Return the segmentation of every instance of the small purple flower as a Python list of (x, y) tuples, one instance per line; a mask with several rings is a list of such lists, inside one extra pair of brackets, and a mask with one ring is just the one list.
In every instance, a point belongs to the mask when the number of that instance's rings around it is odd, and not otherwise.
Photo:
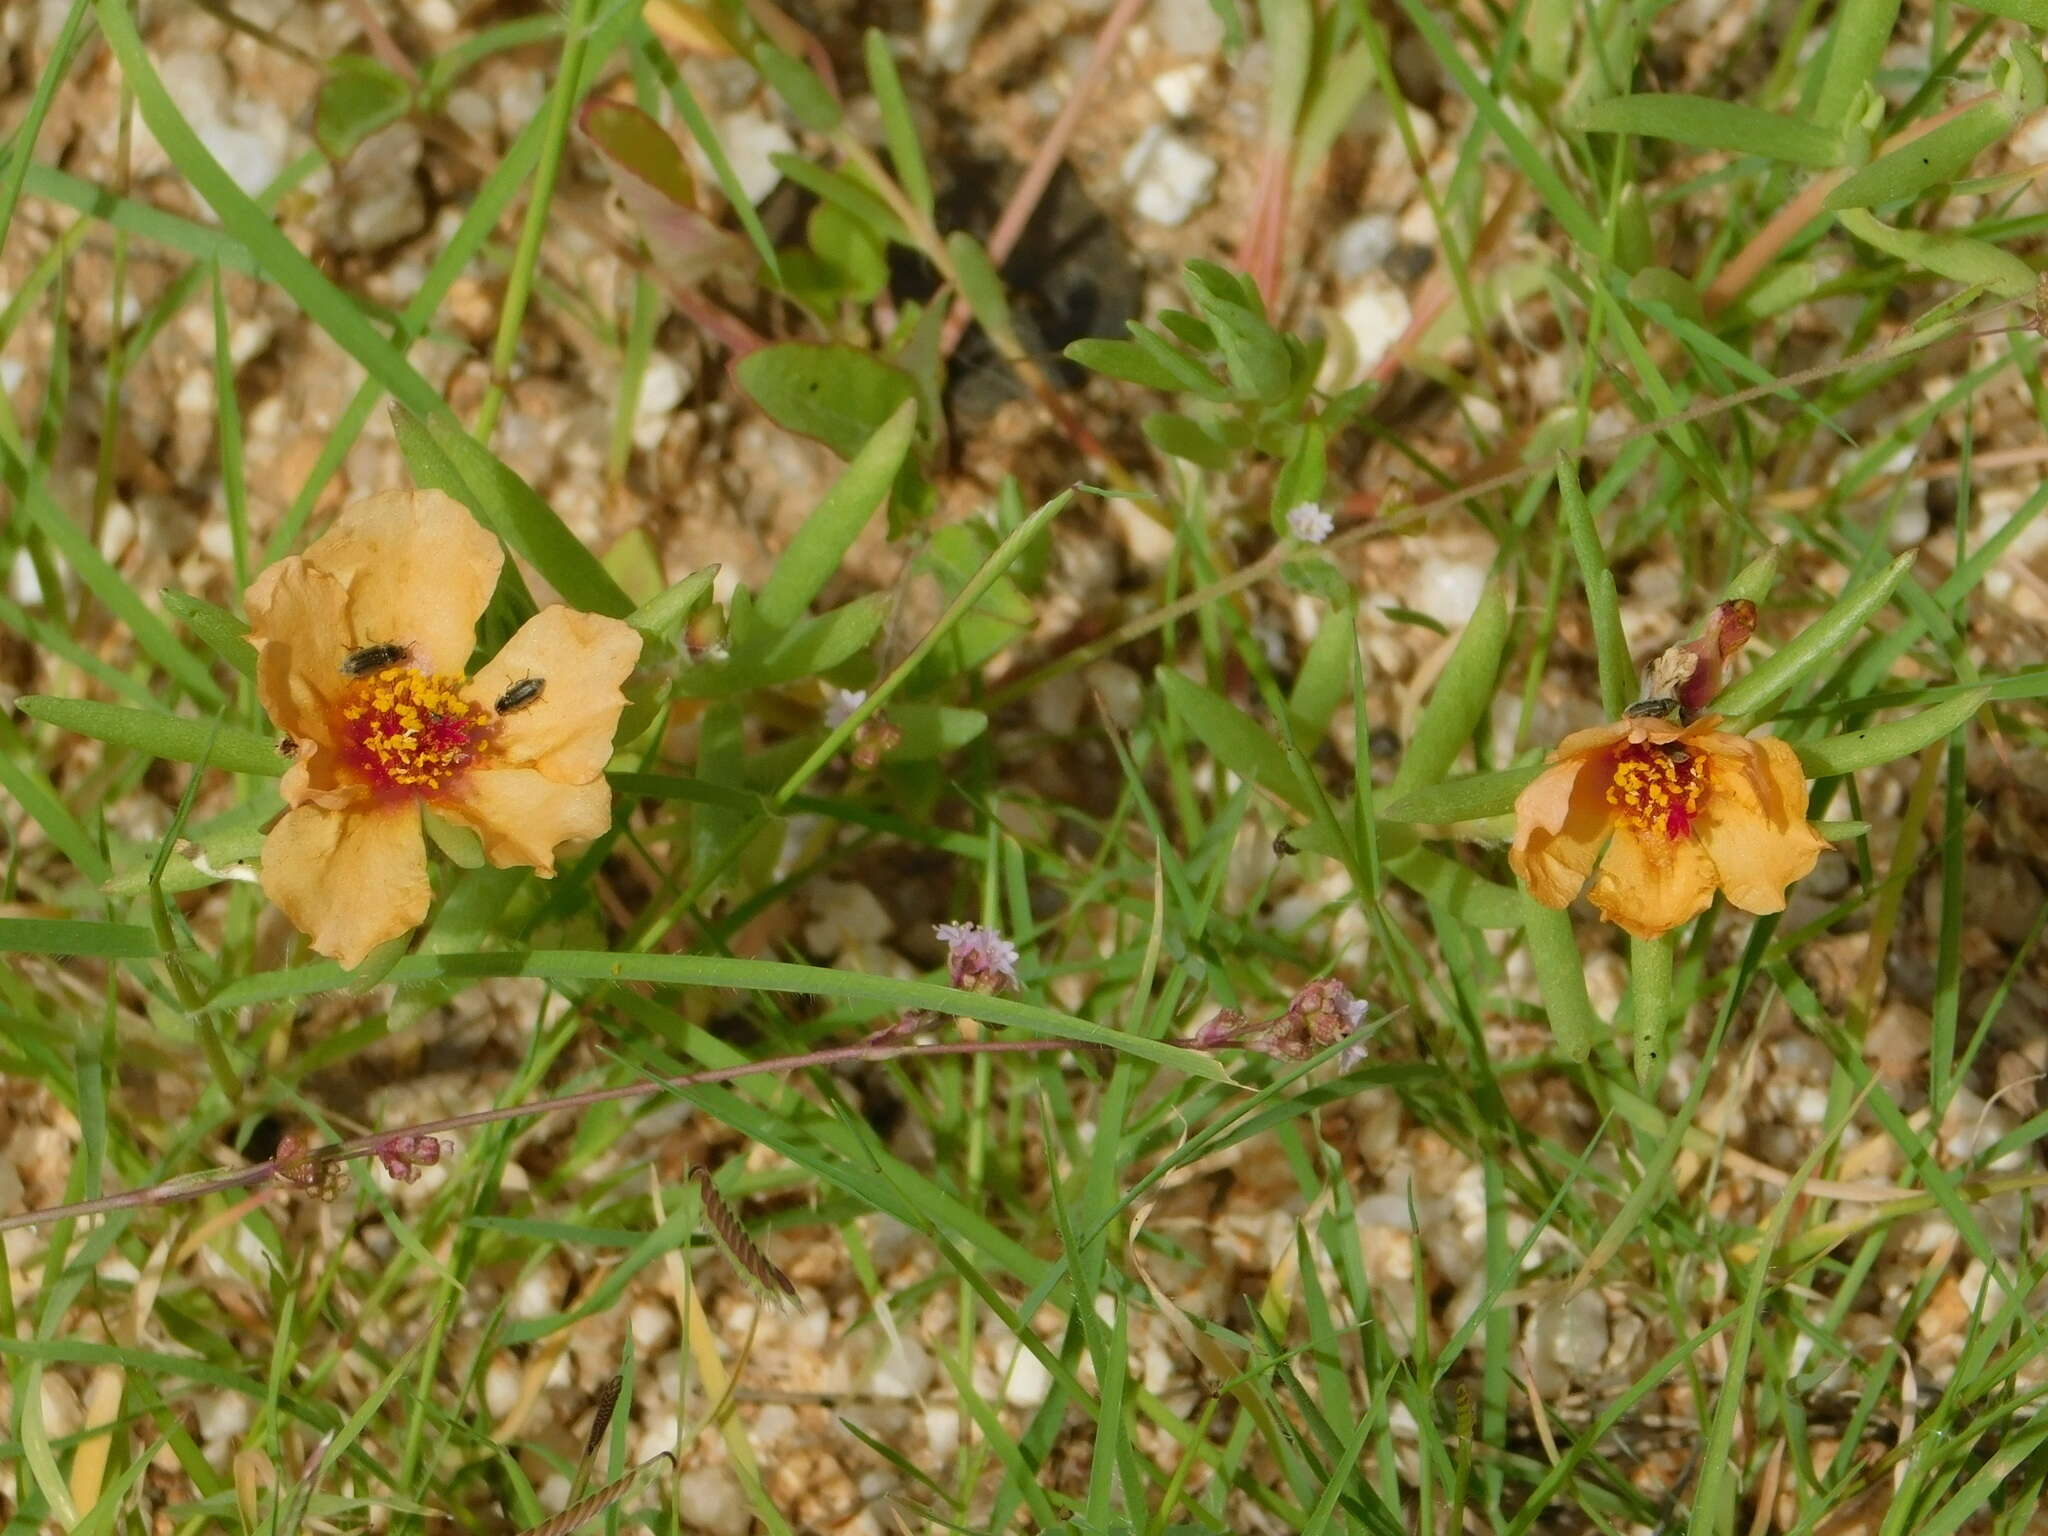
[(847, 721), (857, 709), (865, 703), (868, 697), (867, 690), (845, 690), (834, 688), (829, 691), (823, 715), (824, 722), (828, 729), (836, 729)]
[(997, 931), (972, 922), (954, 922), (934, 926), (935, 935), (949, 947), (949, 978), (954, 988), (992, 994), (1017, 983), (1016, 965), (1019, 955), (1016, 946), (1002, 937)]
[(1303, 542), (1314, 545), (1322, 544), (1334, 530), (1334, 517), (1315, 503), (1305, 502), (1290, 508), (1285, 515), (1285, 522), (1290, 535)]

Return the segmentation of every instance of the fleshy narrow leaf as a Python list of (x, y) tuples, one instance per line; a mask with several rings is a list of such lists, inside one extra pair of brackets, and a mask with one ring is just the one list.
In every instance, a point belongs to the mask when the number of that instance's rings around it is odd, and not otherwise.
[(1960, 178), (1973, 160), (2011, 130), (2018, 116), (2013, 106), (2000, 94), (1976, 103), (1953, 119), (1884, 154), (1845, 179), (1829, 193), (1822, 206), (1829, 211), (1869, 207), (1907, 199)]
[(1884, 224), (1862, 209), (1843, 209), (1836, 216), (1841, 225), (1860, 240), (1906, 262), (1953, 281), (1981, 286), (2000, 297), (2019, 300), (2032, 296), (2038, 276), (2024, 260), (2001, 248), (1960, 234), (1904, 229)]
[(1681, 143), (1693, 148), (1751, 154), (1812, 169), (1826, 169), (1842, 164), (1847, 154), (1841, 135), (1819, 125), (1738, 103), (1681, 93), (1649, 93), (1612, 97), (1595, 103), (1580, 114), (1579, 125), (1587, 131), (1630, 134)]
[(1761, 664), (1717, 695), (1712, 704), (1716, 712), (1732, 717), (1756, 715), (1842, 649), (1863, 623), (1886, 603), (1911, 566), (1918, 552), (1907, 550), (1882, 571), (1839, 598), (1833, 606)]
[(759, 688), (777, 686), (832, 670), (863, 650), (879, 630), (887, 612), (888, 593), (874, 593), (814, 618), (804, 619), (721, 661), (708, 661), (686, 669), (677, 677), (676, 692), (685, 697), (722, 698)]
[(1798, 744), (1797, 750), (1803, 770), (1811, 778), (1836, 776), (1887, 763), (1919, 751), (1964, 726), (1991, 697), (1991, 688), (1979, 688), (1939, 703), (1911, 716), (1858, 731)]
[(918, 209), (928, 224), (933, 220), (934, 205), (932, 184), (916, 125), (885, 33), (871, 26), (863, 36), (864, 55), (870, 84), (882, 121), (883, 133), (897, 182), (912, 205)]
[(275, 777), (283, 775), (288, 761), (277, 751), (276, 740), (236, 726), (95, 701), (42, 696), (23, 696), (17, 706), (30, 717), (74, 733), (164, 759), (205, 764), (225, 771)]
[(1441, 781), (1489, 709), (1509, 630), (1508, 602), (1503, 584), (1497, 581), (1488, 584), (1420, 716), (1386, 796), (1394, 801), (1411, 791)]
[(798, 529), (753, 603), (755, 617), (771, 631), (786, 628), (800, 618), (840, 567), (846, 553), (880, 506), (884, 505), (911, 446), (917, 424), (917, 405), (905, 399), (853, 456), (843, 474)]
[(523, 479), (473, 438), (453, 417), (444, 414), (425, 420), (425, 429), (459, 477), (468, 494), (452, 491), (536, 570), (572, 606), (622, 619), (635, 607), (600, 562)]
[(1271, 793), (1304, 814), (1314, 814), (1317, 799), (1304, 784), (1270, 728), (1256, 722), (1235, 704), (1169, 667), (1161, 667), (1157, 674), (1162, 691), (1192, 740), (1199, 741), (1235, 775)]
[(716, 565), (707, 565), (676, 582), (628, 615), (627, 622), (644, 634), (672, 642), (696, 611), (710, 595), (720, 567)]
[(151, 929), (140, 925), (53, 919), (0, 918), (0, 954), (95, 958), (147, 958), (161, 952)]
[(1545, 1012), (1560, 1052), (1573, 1061), (1586, 1061), (1604, 1028), (1590, 1001), (1585, 982), (1583, 961), (1568, 912), (1544, 906), (1524, 891), (1524, 934)]
[(1544, 768), (1538, 763), (1512, 769), (1455, 777), (1410, 792), (1379, 805), (1379, 814), (1386, 822), (1444, 824), (1500, 815), (1512, 810), (1516, 797)]
[(258, 655), (246, 639), (248, 625), (234, 614), (202, 599), (168, 588), (160, 591), (160, 598), (166, 610), (178, 618), (223, 661), (244, 677), (254, 678)]

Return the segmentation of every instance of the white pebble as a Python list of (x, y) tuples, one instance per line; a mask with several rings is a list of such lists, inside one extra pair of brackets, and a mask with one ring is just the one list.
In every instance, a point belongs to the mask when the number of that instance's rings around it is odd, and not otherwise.
[(914, 1399), (926, 1390), (934, 1376), (934, 1364), (928, 1352), (913, 1339), (900, 1334), (876, 1364), (869, 1381), (869, 1390), (879, 1397), (897, 1399)]
[(1535, 1309), (1529, 1325), (1531, 1352), (1538, 1363), (1552, 1365), (1567, 1382), (1585, 1378), (1598, 1370), (1608, 1348), (1608, 1323), (1606, 1303), (1597, 1291), (1585, 1290), (1563, 1300), (1544, 1303)]
[(781, 181), (781, 173), (772, 162), (772, 155), (793, 152), (795, 141), (782, 125), (750, 110), (728, 114), (721, 123), (723, 144), (743, 193), (752, 202), (759, 204)]
[(1363, 280), (1340, 307), (1339, 318), (1352, 344), (1353, 378), (1359, 377), (1377, 365), (1406, 331), (1412, 316), (1407, 298), (1386, 276), (1376, 273)]
[(688, 1511), (689, 1526), (713, 1536), (745, 1536), (753, 1529), (753, 1518), (744, 1494), (734, 1474), (723, 1464), (694, 1468), (684, 1473), (677, 1483), (677, 1508)]
[(1373, 212), (1350, 221), (1333, 238), (1327, 252), (1333, 275), (1341, 282), (1355, 281), (1380, 268), (1399, 243), (1399, 226), (1394, 216), (1386, 212)]
[(960, 1415), (956, 1407), (935, 1406), (925, 1410), (924, 1421), (927, 1448), (932, 1459), (941, 1462), (949, 1461), (958, 1449), (960, 1434)]
[(43, 603), (45, 594), (28, 549), (20, 548), (12, 559), (9, 577), (9, 591), (15, 602), (24, 607), (31, 607)]
[(516, 1362), (509, 1354), (501, 1353), (492, 1360), (486, 1371), (483, 1394), (486, 1407), (494, 1418), (503, 1418), (516, 1405), (520, 1394), (521, 1372)]
[(1215, 160), (1158, 124), (1147, 129), (1126, 155), (1121, 166), (1122, 179), (1133, 189), (1133, 208), (1149, 222), (1168, 228), (1178, 227), (1209, 199), (1218, 171)]
[(651, 1351), (667, 1341), (676, 1329), (676, 1317), (672, 1308), (657, 1302), (642, 1302), (633, 1309), (630, 1320), (631, 1331), (636, 1345), (641, 1351)]
[(1469, 621), (1477, 609), (1484, 592), (1486, 574), (1478, 565), (1468, 562), (1450, 561), (1432, 557), (1424, 562), (1417, 576), (1411, 601), (1414, 608), (1454, 630)]
[(252, 1418), (248, 1399), (239, 1393), (221, 1392), (204, 1399), (199, 1409), (198, 1424), (201, 1442), (210, 1445), (219, 1445), (239, 1438), (247, 1429)]
[(928, 0), (922, 45), (931, 64), (947, 71), (958, 71), (966, 66), (970, 49), (992, 5), (992, 0)]
[(1192, 63), (1161, 72), (1151, 80), (1153, 92), (1169, 115), (1176, 119), (1186, 119), (1193, 112), (1199, 91), (1208, 74), (1207, 65)]
[(1006, 1378), (1003, 1391), (1004, 1399), (1009, 1405), (1022, 1409), (1037, 1408), (1050, 1395), (1051, 1373), (1033, 1352), (1020, 1346)]
[(283, 170), (285, 157), (282, 143), (266, 133), (214, 120), (193, 124), (199, 138), (230, 177), (245, 194), (253, 197), (269, 186)]

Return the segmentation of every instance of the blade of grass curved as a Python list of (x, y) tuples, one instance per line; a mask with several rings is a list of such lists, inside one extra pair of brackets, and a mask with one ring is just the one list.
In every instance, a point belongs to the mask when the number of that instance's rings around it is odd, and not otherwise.
[[(1139, 1057), (1194, 1077), (1227, 1081), (1229, 1075), (1210, 1055), (1146, 1039), (1053, 1010), (1009, 998), (961, 991), (934, 983), (789, 963), (700, 956), (560, 951), (418, 955), (401, 959), (384, 980), (395, 984), (490, 977), (530, 976), (558, 982), (640, 982), (834, 998), (876, 1004), (892, 1012), (919, 1010), (966, 1018)], [(331, 963), (249, 976), (230, 984), (210, 1004), (224, 1009), (334, 990), (345, 984), (345, 972)]]

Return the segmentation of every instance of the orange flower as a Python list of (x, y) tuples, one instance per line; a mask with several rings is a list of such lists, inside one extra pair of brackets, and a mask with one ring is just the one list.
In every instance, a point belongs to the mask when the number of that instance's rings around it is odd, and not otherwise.
[(295, 749), (281, 788), (288, 810), (265, 837), (262, 888), (319, 951), (348, 967), (424, 920), (430, 899), (420, 807), (477, 832), (490, 863), (551, 875), (558, 845), (597, 836), (611, 823), (610, 791), (602, 775), (625, 698), (620, 687), (640, 655), (639, 635), (621, 621), (553, 605), (536, 614), (474, 678), (465, 675), (477, 622), (494, 591), (504, 555), (498, 543), (459, 504), (440, 492), (392, 492), (350, 506), (306, 552), (266, 568), (246, 593), (260, 702)]
[(1517, 796), (1511, 865), (1535, 898), (1553, 908), (1565, 908), (1591, 877), (1590, 899), (1604, 917), (1642, 939), (1658, 937), (1701, 913), (1719, 888), (1734, 906), (1756, 914), (1782, 911), (1787, 887), (1810, 872), (1826, 843), (1805, 819), (1806, 782), (1793, 749), (1783, 741), (1716, 731), (1717, 716), (1684, 725), (1653, 717), (1632, 718), (1571, 734), (1561, 743), (1549, 767)]

